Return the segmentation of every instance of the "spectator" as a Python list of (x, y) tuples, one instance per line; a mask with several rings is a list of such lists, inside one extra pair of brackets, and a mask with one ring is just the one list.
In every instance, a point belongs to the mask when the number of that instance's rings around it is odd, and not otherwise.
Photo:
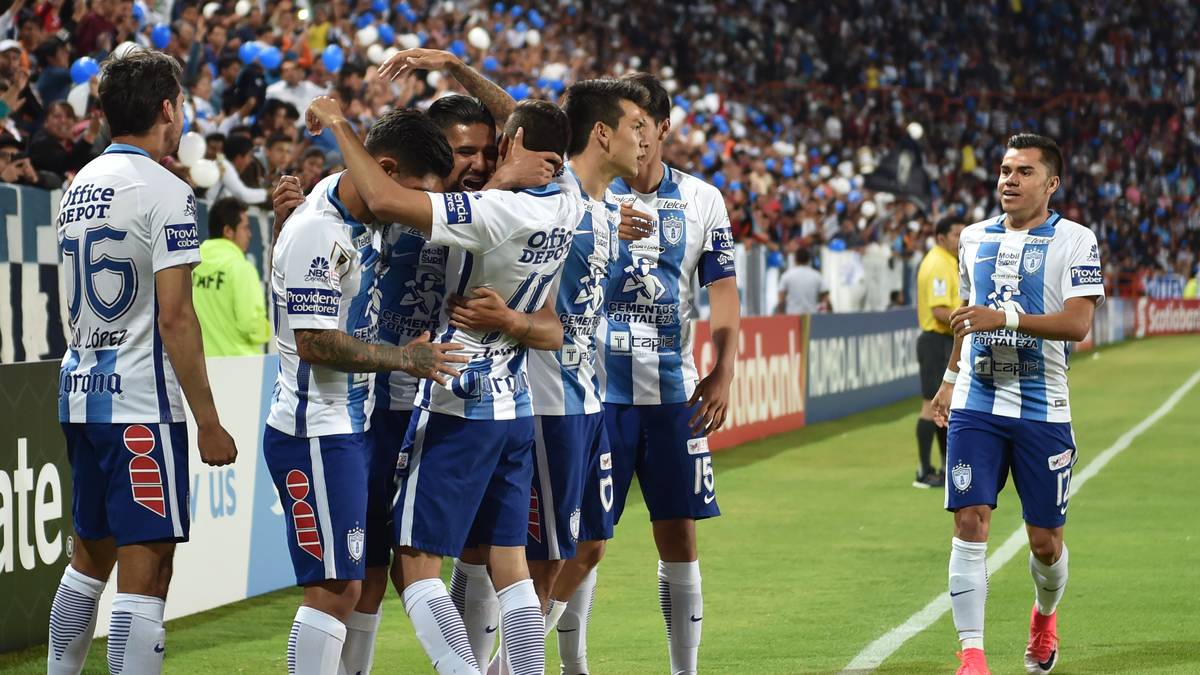
[(62, 186), (62, 180), (52, 174), (36, 171), (23, 149), (22, 144), (10, 135), (0, 135), (0, 182), (49, 189), (56, 189)]
[(289, 173), (293, 155), (293, 148), (294, 142), (293, 137), (286, 134), (277, 132), (268, 138), (260, 158), (256, 158), (262, 170), (263, 178), (262, 187), (269, 189), (276, 183), (281, 175)]
[[(72, 33), (77, 55), (91, 55), (95, 53), (107, 53), (118, 44), (115, 40), (117, 34), (118, 2), (125, 5), (132, 4), (125, 0), (92, 0), (89, 9)], [(83, 3), (83, 0), (75, 0), (76, 3)]]
[(102, 116), (99, 111), (93, 111), (88, 126), (77, 139), (73, 130), (77, 121), (74, 110), (67, 102), (59, 100), (50, 105), (44, 128), (30, 142), (29, 156), (35, 169), (56, 174), (61, 178), (74, 174), (100, 153), (95, 147), (100, 132)]
[(245, 203), (257, 205), (265, 203), (268, 199), (268, 190), (247, 186), (240, 177), (241, 173), (254, 162), (253, 154), (253, 141), (246, 135), (231, 135), (224, 142), (224, 153), (218, 160), (222, 173), (212, 200), (227, 196), (235, 197)]
[(826, 305), (828, 298), (828, 289), (821, 273), (813, 268), (811, 252), (806, 248), (800, 248), (795, 253), (795, 266), (783, 273), (779, 280), (780, 293), (776, 313), (785, 313), (791, 315), (804, 315), (816, 313)]
[(26, 140), (40, 127), (44, 114), (44, 109), (41, 101), (29, 82), (30, 75), (23, 47), (17, 40), (0, 40), (0, 82), (8, 89), (16, 92), (14, 101), (6, 101), (9, 108), (5, 122), (6, 130), (20, 140)]
[(289, 103), (298, 111), (306, 110), (311, 101), (317, 97), (327, 93), (327, 89), (305, 79), (305, 72), (295, 60), (289, 60), (282, 63), (280, 74), (281, 79), (266, 88), (266, 99), (274, 99)]
[(299, 171), (299, 180), (302, 188), (306, 194), (325, 176), (326, 158), (324, 151), (318, 148), (311, 147), (304, 152)]
[[(210, 102), (215, 109), (227, 113), (237, 108), (230, 94), (234, 91), (241, 69), (241, 63), (235, 54), (224, 54), (218, 60), (217, 65), (218, 77), (213, 81)], [(224, 102), (226, 98), (230, 99), (228, 105)]]
[(272, 329), (266, 313), (264, 290), (256, 266), (245, 257), (252, 237), (246, 206), (233, 197), (216, 200), (209, 208), (209, 238), (200, 245), (201, 263), (192, 270), (193, 302), (202, 330), (205, 356), (232, 356), (262, 354), (264, 344), (272, 338)]
[(69, 70), (70, 64), (70, 47), (58, 37), (51, 37), (45, 41), (38, 47), (35, 55), (41, 67), (41, 71), (36, 82), (36, 89), (42, 100), (51, 102), (65, 100), (73, 83)]

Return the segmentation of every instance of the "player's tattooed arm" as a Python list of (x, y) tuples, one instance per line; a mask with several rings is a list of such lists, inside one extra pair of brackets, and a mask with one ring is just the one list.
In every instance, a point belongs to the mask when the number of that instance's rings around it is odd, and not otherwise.
[(441, 50), (415, 48), (398, 52), (382, 64), (379, 72), (380, 76), (393, 80), (407, 75), (417, 70), (447, 70), (464, 88), (470, 94), (478, 98), (492, 115), (497, 126), (502, 128), (515, 107), (515, 101), (504, 89), (484, 77), (478, 72), (449, 52)]
[(468, 362), (466, 357), (449, 353), (461, 349), (463, 345), (456, 343), (435, 344), (430, 342), (428, 332), (403, 347), (366, 343), (339, 330), (327, 329), (297, 329), (295, 333), (298, 356), (306, 362), (345, 372), (379, 372), (402, 371), (418, 377), (429, 377), (440, 383), (444, 383), (444, 376), (454, 376), (459, 373), (451, 364)]

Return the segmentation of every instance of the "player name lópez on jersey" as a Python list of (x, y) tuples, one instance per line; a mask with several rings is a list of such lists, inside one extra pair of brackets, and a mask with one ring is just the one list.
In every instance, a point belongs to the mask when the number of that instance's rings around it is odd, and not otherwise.
[(371, 373), (348, 373), (302, 361), (296, 352), (295, 329), (328, 329), (341, 331), (365, 342), (375, 342), (378, 328), (379, 299), (377, 270), (382, 242), (380, 229), (355, 221), (335, 194), (343, 172), (320, 181), (284, 226), (273, 252), (272, 291), (275, 306), (280, 370), (267, 423), (279, 431), (301, 438), (367, 431), (373, 404)]
[[(615, 202), (595, 200), (583, 194), (579, 184), (583, 211), (574, 232), (570, 250), (565, 259), (561, 275), (551, 291), (564, 332), (563, 346), (559, 351), (530, 350), (529, 375), (532, 385), (534, 412), (539, 415), (571, 415), (599, 413), (602, 409), (602, 400), (596, 373), (597, 354), (595, 336), (604, 312), (604, 295), (612, 263), (618, 251), (617, 232), (619, 209)], [(566, 174), (579, 182), (568, 167)]]
[(62, 268), (68, 300), (69, 344), (60, 369), (59, 418), (62, 422), (83, 423), (184, 422), (183, 396), (159, 333), (155, 272), (179, 265), (195, 265), (199, 260), (195, 199), (189, 186), (133, 145), (113, 144), (99, 157), (88, 163), (76, 176), (70, 188), (63, 193), (57, 220), (57, 236), (63, 256)]
[(693, 360), (691, 321), (694, 315), (693, 278), (698, 270), (701, 286), (734, 275), (733, 243), (724, 199), (716, 188), (695, 177), (669, 167), (664, 167), (664, 177), (654, 194), (636, 193), (620, 178), (610, 188), (614, 199), (653, 216), (657, 222), (656, 233), (640, 241), (620, 241), (620, 252), (605, 298), (605, 321), (601, 324), (599, 340), (603, 346), (600, 374), (604, 402), (640, 405), (687, 402), (693, 393), (699, 377)]
[[(1104, 289), (1097, 240), (1092, 230), (1052, 212), (1046, 223), (1025, 231), (1006, 230), (1003, 215), (965, 228), (960, 239), (960, 293), (963, 300), (1001, 310), (1011, 308), (1023, 314), (1051, 314), (1063, 311), (1067, 298), (1097, 296), (1103, 301)], [(1067, 377), (1068, 342), (1031, 337), (1018, 331), (1000, 330), (970, 334), (964, 339), (958, 369), (969, 376), (957, 378), (950, 409), (967, 409), (1008, 417), (1051, 422), (1071, 421)]]
[[(536, 311), (543, 305), (568, 253), (583, 204), (574, 178), (562, 174), (545, 187), (515, 192), (497, 190), (469, 193), (429, 193), (433, 212), (431, 243), (449, 246), (445, 282), (447, 291), (468, 297), (470, 289), (486, 285), (506, 299), (509, 307), (524, 314)], [(527, 347), (499, 331), (484, 333), (457, 330), (449, 325), (448, 313), (443, 308), (436, 341), (463, 343), (463, 354), (471, 359), (445, 387), (427, 379), (421, 382), (416, 406), (434, 412), (467, 418), (504, 420), (533, 415), (526, 363)]]

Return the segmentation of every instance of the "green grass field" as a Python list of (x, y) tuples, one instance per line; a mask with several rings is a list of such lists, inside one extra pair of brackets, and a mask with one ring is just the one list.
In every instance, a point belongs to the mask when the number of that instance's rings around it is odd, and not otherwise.
[[(942, 508), (942, 492), (912, 489), (916, 399), (720, 453), (715, 460), (720, 503), (725, 516), (700, 525), (706, 618), (700, 666), (705, 673), (837, 673), (864, 647), (944, 592), (952, 519)], [(1066, 539), (1071, 551), (1071, 577), (1059, 616), (1062, 658), (1055, 673), (1200, 673), (1200, 529), (1193, 518), (1200, 480), (1200, 385), (1073, 496)], [(1129, 343), (1075, 358), (1071, 375), (1075, 426), (1081, 456), (1077, 471), (1153, 412), (1200, 367), (1200, 337), (1178, 337)], [(593, 674), (653, 673), (666, 671), (665, 636), (656, 596), (655, 556), (643, 505), (631, 504), (602, 565), (589, 642)], [(300, 593), (289, 589), (169, 623), (166, 671), (174, 673), (283, 673), (285, 642)], [(1019, 673), (1033, 594), (1024, 550), (991, 577), (986, 648), (994, 674)], [(898, 649), (878, 670), (883, 673), (953, 673), (957, 643), (949, 613)], [(397, 597), (387, 601), (377, 648), (376, 673), (431, 672)], [(1020, 509), (1010, 485), (993, 520), (993, 550), (1020, 525)], [(0, 656), (0, 672), (44, 673), (45, 647)], [(87, 672), (105, 672), (103, 640), (93, 646)], [(556, 646), (550, 644), (547, 672), (557, 672)]]

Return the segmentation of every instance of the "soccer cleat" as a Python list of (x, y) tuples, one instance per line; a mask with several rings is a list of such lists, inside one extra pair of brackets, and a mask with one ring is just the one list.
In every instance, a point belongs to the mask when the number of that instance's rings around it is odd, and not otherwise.
[(932, 471), (923, 475), (918, 473), (912, 484), (914, 487), (922, 489), (939, 488), (944, 487), (944, 476)]
[(1031, 674), (1043, 675), (1051, 672), (1057, 662), (1058, 656), (1058, 637), (1056, 631), (1056, 612), (1048, 616), (1040, 615), (1035, 602), (1032, 612), (1030, 627), (1030, 637), (1024, 657), (1025, 671)]
[(958, 652), (957, 655), (960, 661), (960, 666), (956, 672), (956, 675), (990, 675), (990, 671), (987, 665), (986, 658), (983, 650), (976, 648), (969, 648)]

